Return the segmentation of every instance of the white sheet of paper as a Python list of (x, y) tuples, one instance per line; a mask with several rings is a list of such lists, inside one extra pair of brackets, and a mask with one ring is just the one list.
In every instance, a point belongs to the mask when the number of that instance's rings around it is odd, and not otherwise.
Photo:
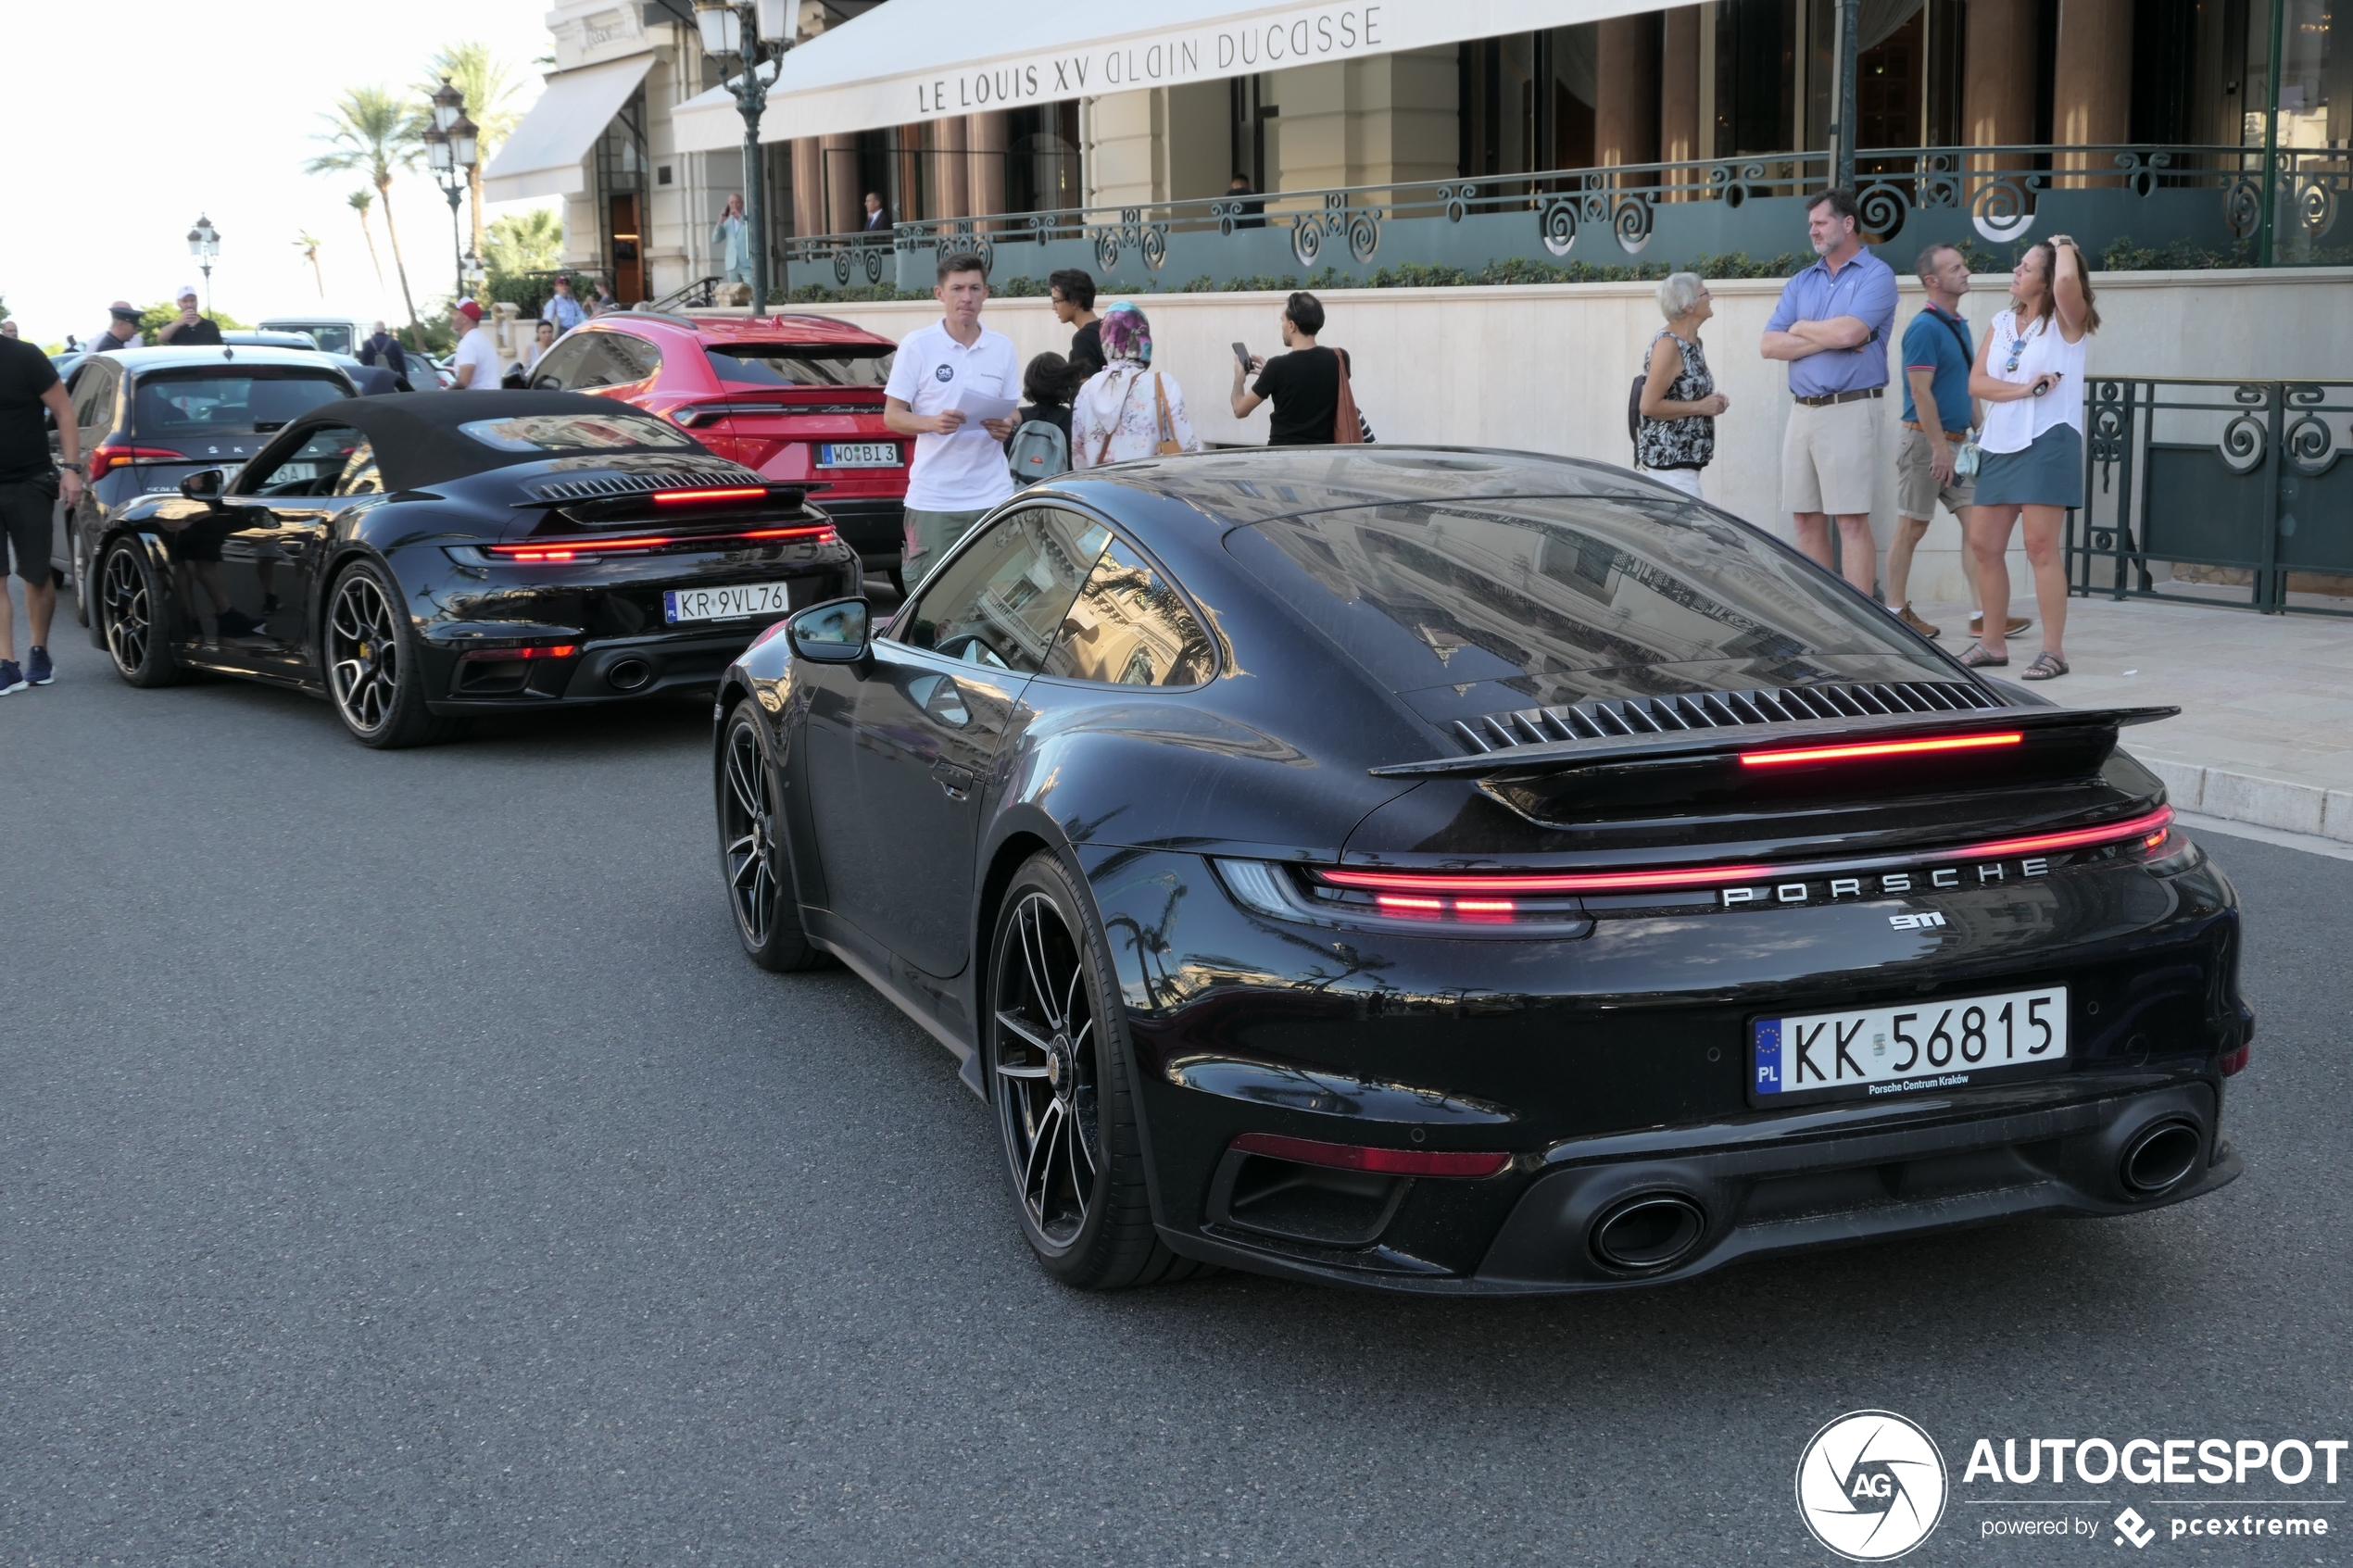
[(1017, 406), (1016, 399), (983, 394), (969, 386), (960, 389), (955, 407), (966, 414), (969, 429), (986, 420), (1011, 419)]

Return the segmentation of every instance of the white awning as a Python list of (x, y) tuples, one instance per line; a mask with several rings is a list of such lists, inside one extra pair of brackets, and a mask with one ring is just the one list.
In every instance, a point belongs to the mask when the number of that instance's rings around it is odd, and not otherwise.
[(656, 57), (651, 53), (547, 76), (545, 93), (505, 142), (484, 174), (484, 191), (488, 201), (508, 201), (575, 193), (586, 188), (582, 163), (596, 142), (650, 70)]
[[(1365, 57), (1660, 9), (1655, 0), (1349, 0), (1342, 3), (1249, 5), (1231, 0), (1132, 0), (1104, 7), (1040, 5), (990, 7), (979, 33), (989, 52), (975, 56), (975, 12), (968, 0), (890, 0), (786, 53), (780, 63), (760, 129), (762, 142), (841, 133), (959, 115)], [(677, 107), (672, 123), (681, 150), (712, 151), (741, 144), (743, 124), (733, 95), (722, 85)]]

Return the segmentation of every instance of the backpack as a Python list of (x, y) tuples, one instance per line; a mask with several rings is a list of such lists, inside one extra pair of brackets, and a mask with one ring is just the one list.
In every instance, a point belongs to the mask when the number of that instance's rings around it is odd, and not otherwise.
[(1008, 465), (1016, 485), (1028, 485), (1070, 470), (1069, 441), (1061, 427), (1042, 420), (1026, 420), (1015, 430), (1008, 445)]

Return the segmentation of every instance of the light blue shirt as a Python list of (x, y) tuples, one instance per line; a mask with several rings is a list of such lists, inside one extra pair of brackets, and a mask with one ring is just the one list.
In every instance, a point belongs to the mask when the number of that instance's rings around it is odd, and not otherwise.
[(1892, 269), (1865, 247), (1833, 275), (1826, 261), (1821, 259), (1788, 281), (1766, 330), (1785, 332), (1795, 320), (1823, 321), (1848, 315), (1864, 322), (1872, 333), (1865, 344), (1853, 350), (1823, 350), (1790, 363), (1790, 389), (1795, 396), (1817, 396), (1885, 386), (1889, 380), (1888, 350), (1898, 303), (1896, 281)]
[(585, 318), (585, 310), (576, 299), (563, 295), (554, 295), (543, 308), (541, 320), (551, 321), (556, 325), (560, 335), (576, 326)]

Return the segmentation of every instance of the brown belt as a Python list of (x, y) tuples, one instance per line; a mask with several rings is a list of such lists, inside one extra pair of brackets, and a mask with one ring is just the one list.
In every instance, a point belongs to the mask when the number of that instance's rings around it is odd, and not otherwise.
[(1881, 397), (1885, 392), (1882, 386), (1829, 395), (1793, 395), (1795, 404), (1807, 407), (1821, 407)]
[[(1963, 443), (1969, 439), (1968, 433), (1944, 431), (1941, 433), (1947, 442)], [(1925, 433), (1922, 424), (1916, 420), (1901, 421), (1906, 428)]]

